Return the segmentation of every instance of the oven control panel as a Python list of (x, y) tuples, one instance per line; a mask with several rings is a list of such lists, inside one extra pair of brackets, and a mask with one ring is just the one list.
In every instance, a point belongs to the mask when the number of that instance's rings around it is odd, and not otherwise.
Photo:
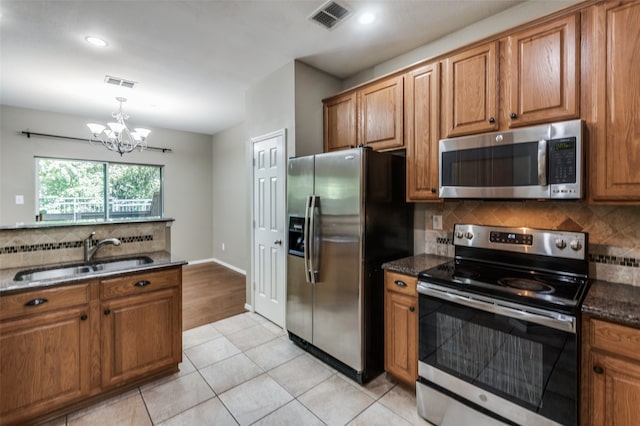
[(498, 243), (513, 244), (527, 245), (531, 246), (533, 243), (533, 235), (529, 234), (524, 234), (508, 232), (491, 231), (489, 235), (490, 242)]
[(581, 232), (576, 232), (538, 229), (525, 227), (509, 227), (463, 224), (455, 224), (453, 234), (454, 246), (508, 251), (517, 253), (536, 254), (571, 259), (583, 260), (587, 258), (587, 246), (588, 234)]

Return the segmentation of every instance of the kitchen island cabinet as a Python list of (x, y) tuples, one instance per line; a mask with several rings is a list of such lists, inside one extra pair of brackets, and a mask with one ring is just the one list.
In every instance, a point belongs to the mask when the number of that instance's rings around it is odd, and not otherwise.
[(417, 278), (412, 276), (401, 274), (386, 270), (385, 275), (385, 312), (385, 371), (409, 386), (414, 387), (417, 379), (418, 339), (418, 311)]
[(128, 389), (152, 378), (175, 372), (181, 359), (181, 288), (182, 266), (173, 266), (141, 272), (115, 273), (113, 278), (91, 279), (77, 283), (30, 289), (12, 294), (4, 294), (0, 298), (0, 425), (8, 425), (28, 423), (79, 408), (110, 394)]
[[(91, 355), (88, 284), (83, 284), (73, 288), (61, 288), (54, 291), (38, 291), (1, 298), (0, 304), (3, 317), (0, 326), (0, 424), (16, 424), (63, 405), (78, 401), (91, 393), (90, 365)], [(76, 296), (83, 292), (87, 296), (84, 300)], [(53, 310), (49, 307), (58, 305)]]

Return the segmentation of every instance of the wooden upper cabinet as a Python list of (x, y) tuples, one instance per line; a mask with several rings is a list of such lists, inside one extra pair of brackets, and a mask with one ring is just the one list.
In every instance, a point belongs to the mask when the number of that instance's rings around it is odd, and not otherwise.
[(445, 125), (445, 136), (450, 137), (490, 131), (498, 129), (498, 95), (497, 91), (498, 81), (498, 71), (497, 42), (492, 42), (457, 54), (444, 60), (443, 95), (443, 102)]
[(403, 75), (386, 79), (365, 87), (358, 91), (358, 114), (359, 118), (358, 135), (358, 144), (365, 145), (377, 150), (400, 148), (404, 147), (403, 122)]
[(356, 131), (357, 127), (356, 116), (356, 93), (352, 92), (329, 99), (324, 102), (324, 151), (327, 152), (337, 150), (352, 148), (357, 146), (357, 135)]
[(583, 59), (583, 80), (586, 86), (582, 92), (588, 100), (582, 104), (589, 108), (586, 113), (589, 130), (590, 166), (589, 201), (640, 204), (640, 79), (638, 75), (640, 68), (640, 1), (610, 1), (591, 7), (584, 11), (583, 19), (584, 37), (583, 44), (585, 51), (592, 55)]
[(405, 143), (407, 151), (407, 201), (423, 201), (438, 200), (438, 148), (439, 134), (440, 68), (439, 63), (432, 63), (405, 74), (404, 115)]
[(579, 118), (580, 75), (580, 46), (579, 15), (573, 14), (514, 34), (506, 38), (507, 56), (506, 63), (501, 72), (506, 81), (507, 101), (503, 108), (509, 127), (513, 127), (545, 122)]

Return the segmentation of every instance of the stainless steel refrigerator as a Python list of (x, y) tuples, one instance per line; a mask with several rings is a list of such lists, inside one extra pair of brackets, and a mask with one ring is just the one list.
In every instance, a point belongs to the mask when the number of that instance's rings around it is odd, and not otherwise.
[(288, 241), (286, 326), (292, 341), (358, 382), (363, 384), (383, 371), (384, 351), (384, 278), (381, 266), (383, 262), (411, 255), (413, 250), (413, 209), (405, 200), (405, 157), (377, 152), (363, 147), (347, 150), (289, 159), (287, 189)]

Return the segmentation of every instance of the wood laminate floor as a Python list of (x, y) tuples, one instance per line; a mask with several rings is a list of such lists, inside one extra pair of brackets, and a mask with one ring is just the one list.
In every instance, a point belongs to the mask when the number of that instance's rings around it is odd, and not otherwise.
[(245, 276), (213, 262), (183, 266), (183, 295), (182, 299), (183, 309), (182, 330), (187, 330), (245, 312), (246, 294)]

